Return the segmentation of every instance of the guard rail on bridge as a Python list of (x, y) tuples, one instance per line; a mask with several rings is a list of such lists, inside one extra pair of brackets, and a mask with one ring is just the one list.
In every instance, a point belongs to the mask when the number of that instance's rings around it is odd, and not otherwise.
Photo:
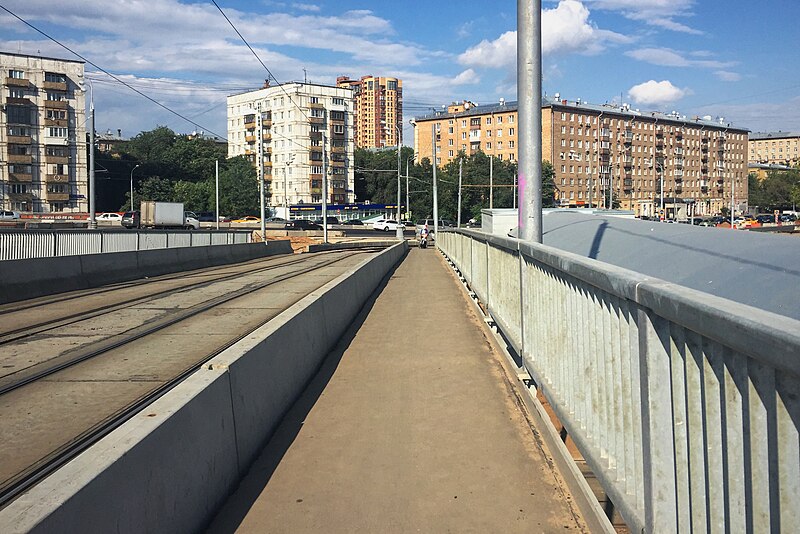
[(0, 260), (9, 260), (54, 257), (115, 252), (122, 252), (171, 248), (237, 244), (250, 242), (250, 232), (226, 232), (195, 230), (191, 231), (161, 231), (157, 230), (139, 231), (130, 230), (108, 231), (64, 230), (26, 230), (22, 231), (0, 231)]
[(485, 306), (549, 402), (633, 532), (789, 532), (800, 524), (800, 321), (774, 314), (543, 245), (466, 230), (440, 233), (437, 245), (452, 262)]

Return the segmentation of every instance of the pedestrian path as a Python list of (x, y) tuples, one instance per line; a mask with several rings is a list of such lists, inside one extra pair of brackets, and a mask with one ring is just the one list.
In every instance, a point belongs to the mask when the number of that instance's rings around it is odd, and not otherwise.
[(519, 405), (500, 358), (486, 336), (485, 329), (459, 283), (435, 249), (412, 249), (368, 308), (330, 357), (240, 486), (208, 529), (214, 533), (241, 532), (382, 532), (578, 532), (587, 530), (575, 505)]

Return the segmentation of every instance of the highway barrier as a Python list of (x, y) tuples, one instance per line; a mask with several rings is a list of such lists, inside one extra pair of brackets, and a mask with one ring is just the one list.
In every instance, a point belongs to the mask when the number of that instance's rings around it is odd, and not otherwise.
[(281, 240), (264, 243), (247, 243), (232, 245), (214, 245), (173, 248), (157, 248), (135, 251), (102, 253), (0, 261), (0, 304), (33, 298), (46, 295), (78, 290), (176, 272), (246, 261), (278, 254), (289, 254), (293, 252), (289, 240)]
[(242, 244), (250, 242), (250, 232), (196, 230), (190, 231), (174, 231), (99, 230), (95, 231), (81, 230), (32, 230), (0, 231), (0, 260), (12, 260), (71, 256), (75, 255), (147, 250), (168, 248)]
[(441, 232), (437, 244), (486, 308), (559, 418), (633, 532), (791, 532), (800, 524), (800, 321), (650, 277), (551, 247), (467, 230)]
[(142, 532), (200, 532), (235, 488), (283, 418), (382, 280), (407, 252), (407, 243), (401, 242), (372, 257), (307, 296), (238, 343), (218, 355), (168, 393), (0, 511), (0, 525), (7, 534), (27, 532), (137, 533)]

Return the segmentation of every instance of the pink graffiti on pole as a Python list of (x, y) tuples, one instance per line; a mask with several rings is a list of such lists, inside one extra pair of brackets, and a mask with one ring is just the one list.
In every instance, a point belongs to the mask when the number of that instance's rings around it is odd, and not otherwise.
[(524, 193), (526, 189), (526, 178), (524, 174), (520, 173), (518, 176), (518, 227), (521, 228), (522, 226), (522, 215), (523, 211), (521, 208), (524, 198)]

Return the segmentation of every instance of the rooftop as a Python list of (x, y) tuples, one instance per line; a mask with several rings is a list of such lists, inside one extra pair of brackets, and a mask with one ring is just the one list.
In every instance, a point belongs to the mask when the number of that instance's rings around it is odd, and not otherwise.
[(776, 132), (759, 132), (751, 133), (749, 137), (750, 140), (780, 139), (795, 138), (800, 138), (800, 132), (785, 132), (780, 131)]
[[(693, 124), (718, 128), (728, 128), (747, 132), (748, 128), (735, 127), (720, 118), (715, 119), (710, 116), (698, 117), (699, 116), (688, 117), (677, 112), (666, 113), (655, 111), (642, 111), (630, 108), (627, 104), (618, 105), (612, 104), (593, 104), (580, 100), (570, 100), (543, 96), (542, 101), (542, 107), (576, 109), (643, 119), (653, 119), (683, 124)], [(478, 105), (472, 105), (466, 110), (455, 113), (450, 113), (443, 111), (432, 114), (415, 117), (415, 121), (420, 122), (449, 118), (491, 114), (494, 113), (513, 112), (518, 110), (518, 101), (502, 101), (497, 103)]]

